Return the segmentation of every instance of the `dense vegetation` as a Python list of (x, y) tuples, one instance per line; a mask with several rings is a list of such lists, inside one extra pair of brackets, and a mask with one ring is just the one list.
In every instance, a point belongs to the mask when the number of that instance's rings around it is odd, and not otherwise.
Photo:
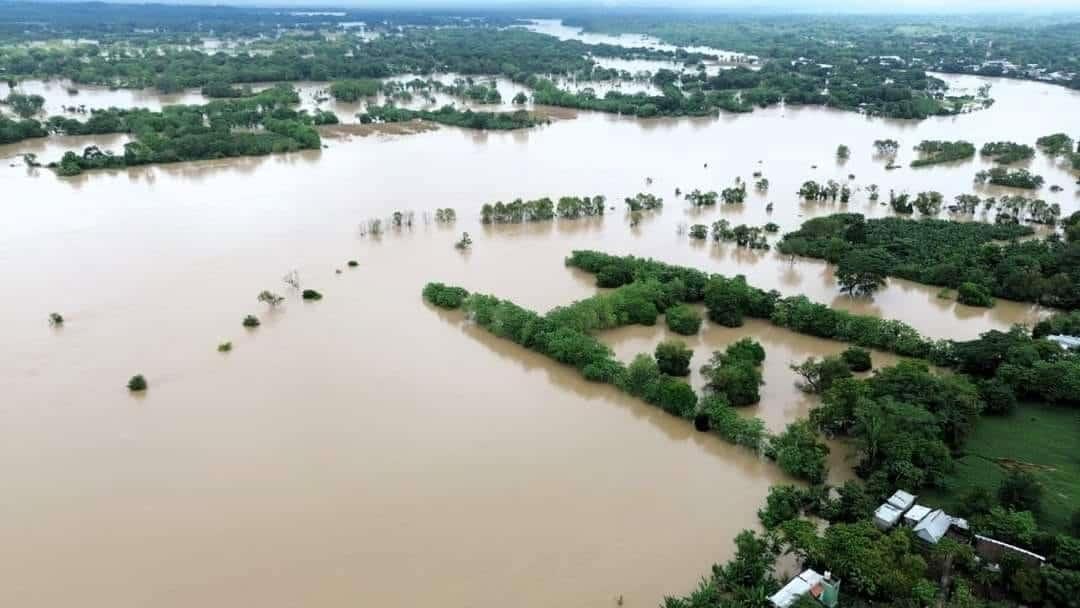
[(49, 128), (55, 132), (73, 135), (109, 133), (131, 133), (136, 140), (126, 144), (122, 156), (90, 146), (80, 154), (72, 151), (66, 152), (59, 162), (49, 163), (61, 175), (75, 175), (85, 170), (121, 168), (145, 164), (259, 155), (317, 148), (321, 145), (320, 135), (313, 127), (314, 119), (305, 113), (297, 112), (289, 107), (299, 101), (297, 94), (290, 86), (277, 86), (250, 97), (216, 100), (201, 106), (167, 106), (160, 111), (111, 109), (96, 112), (85, 122), (56, 116), (49, 120)]
[(672, 44), (684, 46), (710, 46), (787, 62), (805, 61), (808, 65), (829, 65), (836, 76), (856, 74), (859, 67), (878, 70), (889, 76), (927, 70), (1038, 80), (1080, 89), (1080, 23), (1075, 18), (1011, 16), (1003, 20), (994, 15), (964, 17), (963, 21), (950, 16), (906, 15), (840, 15), (810, 17), (792, 14), (709, 14), (636, 11), (596, 11), (570, 17), (566, 22), (596, 32), (650, 34)]
[[(502, 75), (521, 81), (534, 74), (580, 75), (589, 78), (597, 63), (590, 56), (662, 59), (672, 59), (675, 53), (640, 48), (633, 49), (610, 45), (588, 45), (518, 29), (500, 29), (482, 26), (466, 27), (459, 26), (436, 28), (408, 28), (393, 35), (366, 40), (351, 36), (280, 36), (267, 26), (273, 41), (256, 53), (243, 49), (235, 53), (210, 53), (185, 47), (123, 44), (33, 48), (0, 46), (0, 73), (19, 78), (66, 78), (78, 83), (137, 88), (155, 87), (164, 92), (203, 87), (211, 83), (237, 84), (276, 81), (369, 79), (409, 73), (426, 74), (438, 71), (465, 74)], [(684, 59), (700, 59), (701, 55), (683, 54)]]
[(1008, 164), (1019, 161), (1034, 158), (1035, 151), (1033, 147), (1023, 144), (1018, 144), (1014, 142), (988, 142), (981, 147), (980, 152), (981, 155), (991, 158), (997, 163)]
[(963, 141), (934, 141), (928, 140), (922, 142), (914, 148), (923, 156), (911, 162), (911, 167), (917, 167), (961, 160), (973, 157), (975, 153), (975, 146), (969, 142)]
[(1053, 235), (1044, 239), (1016, 240), (1032, 234), (1031, 228), (1010, 223), (992, 224), (925, 219), (917, 221), (897, 218), (865, 219), (860, 214), (836, 214), (807, 221), (798, 231), (786, 235), (777, 248), (786, 253), (823, 259), (843, 266), (853, 253), (874, 254), (884, 263), (883, 274), (933, 285), (958, 288), (967, 283), (978, 286), (995, 296), (1013, 300), (1035, 302), (1066, 309), (1080, 308), (1080, 274), (1077, 263), (1080, 258), (1080, 231), (1076, 228), (1078, 217), (1065, 219), (1066, 239)]

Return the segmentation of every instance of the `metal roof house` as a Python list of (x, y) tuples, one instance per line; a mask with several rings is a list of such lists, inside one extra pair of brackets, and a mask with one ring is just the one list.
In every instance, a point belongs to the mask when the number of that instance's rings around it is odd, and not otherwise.
[(966, 520), (952, 517), (940, 509), (937, 509), (932, 511), (915, 524), (913, 531), (918, 538), (930, 544), (937, 544), (949, 531), (954, 526), (962, 530), (968, 530), (968, 525)]
[(897, 524), (901, 518), (914, 504), (915, 496), (907, 492), (898, 489), (889, 499), (875, 510), (874, 517), (874, 522), (877, 527), (883, 531), (891, 528)]
[(770, 603), (777, 608), (788, 608), (804, 595), (809, 594), (827, 608), (835, 608), (838, 602), (840, 581), (832, 580), (829, 571), (822, 575), (811, 569), (807, 569), (790, 581), (782, 588), (769, 598)]
[(1080, 337), (1068, 335), (1057, 334), (1046, 336), (1047, 340), (1055, 343), (1067, 350), (1080, 349)]

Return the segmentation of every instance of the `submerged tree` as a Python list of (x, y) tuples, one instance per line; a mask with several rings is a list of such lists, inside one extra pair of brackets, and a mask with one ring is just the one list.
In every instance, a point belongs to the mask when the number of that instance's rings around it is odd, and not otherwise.
[(277, 307), (285, 301), (285, 298), (268, 290), (263, 290), (257, 297), (257, 302), (268, 304), (272, 309)]

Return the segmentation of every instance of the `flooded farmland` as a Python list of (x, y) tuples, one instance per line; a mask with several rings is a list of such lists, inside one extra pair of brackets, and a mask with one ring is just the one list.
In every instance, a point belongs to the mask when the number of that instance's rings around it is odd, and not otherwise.
[[(7, 498), (0, 505), (2, 604), (16, 606), (114, 605), (180, 607), (223, 604), (295, 605), (610, 606), (621, 595), (628, 606), (655, 606), (664, 594), (686, 592), (713, 563), (730, 557), (735, 533), (752, 525), (769, 485), (786, 481), (776, 467), (611, 388), (584, 382), (573, 372), (422, 303), (419, 289), (431, 279), (495, 294), (540, 311), (597, 293), (591, 276), (564, 268), (562, 259), (576, 248), (642, 255), (731, 275), (744, 273), (751, 283), (850, 310), (903, 320), (932, 337), (965, 338), (1038, 318), (1036, 306), (1002, 301), (987, 311), (938, 297), (938, 289), (893, 279), (872, 301), (840, 295), (828, 264), (689, 240), (680, 228), (721, 219), (793, 230), (805, 219), (846, 209), (879, 217), (891, 211), (868, 200), (864, 188), (991, 194), (1008, 191), (971, 184), (984, 160), (910, 170), (911, 147), (925, 139), (1029, 142), (1046, 133), (1080, 130), (1080, 92), (1027, 82), (947, 77), (958, 89), (992, 83), (993, 108), (967, 115), (908, 123), (819, 108), (782, 107), (710, 118), (640, 120), (589, 112), (563, 112), (552, 124), (529, 131), (479, 133), (444, 127), (418, 133), (325, 137), (323, 151), (89, 173), (70, 180), (24, 166), (18, 155), (34, 151), (44, 162), (92, 143), (86, 138), (54, 138), (0, 147), (4, 221), (0, 225), (0, 271), (8, 295), (0, 306), (5, 346), (0, 353), (0, 468)], [(762, 341), (767, 353), (762, 403), (748, 411), (775, 429), (808, 411), (810, 398), (797, 391), (788, 363), (841, 350), (841, 345), (750, 322), (739, 331), (711, 326), (693, 341), (695, 370), (711, 352), (746, 335)], [(488, 227), (479, 224), (479, 206), (496, 200), (602, 194), (614, 208), (602, 219)], [(694, 211), (673, 190), (722, 189), (759, 171), (771, 181), (769, 191), (740, 204)], [(1080, 207), (1074, 175), (1041, 154), (1026, 165), (1064, 191), (1038, 193), (1068, 213)], [(665, 329), (630, 327), (600, 336), (624, 360), (656, 346)], [(857, 191), (848, 205), (800, 202), (794, 192), (807, 179), (850, 183)], [(631, 228), (621, 200), (641, 190), (664, 197), (664, 209)], [(412, 228), (361, 237), (359, 225), (397, 210), (415, 210), (419, 221)], [(888, 137), (902, 142), (896, 171), (872, 154), (872, 141)], [(280, 280), (291, 270), (326, 299), (305, 303)], [(453, 227), (423, 223), (421, 213), (440, 206), (458, 210)], [(269, 312), (254, 297), (264, 288), (288, 294), (286, 305)], [(134, 399), (123, 385), (135, 372), (146, 375), (151, 389)], [(128, 92), (105, 105), (154, 105)], [(464, 254), (452, 247), (464, 230), (476, 243)], [(239, 324), (245, 314), (258, 314), (263, 325), (252, 332)], [(105, 136), (91, 142), (118, 151), (125, 139)], [(833, 473), (843, 477), (842, 447), (836, 446)], [(50, 311), (65, 315), (62, 329), (47, 326)], [(834, 158), (839, 143), (853, 149), (846, 163)], [(235, 345), (231, 354), (215, 352), (226, 339)], [(96, 105), (88, 88), (75, 97)], [(894, 360), (875, 352), (875, 366)]]

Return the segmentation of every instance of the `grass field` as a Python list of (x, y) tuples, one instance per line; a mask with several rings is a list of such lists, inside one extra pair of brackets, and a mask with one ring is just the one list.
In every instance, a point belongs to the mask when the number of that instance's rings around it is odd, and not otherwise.
[(948, 490), (928, 493), (924, 498), (927, 503), (947, 509), (955, 507), (961, 494), (970, 486), (983, 486), (995, 492), (1001, 480), (1011, 467), (1022, 467), (1035, 474), (1044, 487), (1043, 509), (1039, 522), (1042, 529), (1060, 532), (1065, 528), (1073, 511), (1080, 508), (1080, 410), (1037, 404), (1021, 404), (1012, 416), (1002, 417), (982, 416), (963, 449), (964, 456), (956, 458), (956, 465), (947, 482)]

